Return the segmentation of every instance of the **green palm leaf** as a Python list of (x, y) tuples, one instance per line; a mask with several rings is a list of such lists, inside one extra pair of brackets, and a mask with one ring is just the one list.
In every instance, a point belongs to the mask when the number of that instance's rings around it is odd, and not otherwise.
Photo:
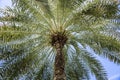
[[(0, 22), (3, 23), (0, 27), (0, 58), (3, 62), (0, 68), (0, 79), (5, 80), (23, 79), (24, 80), (81, 80), (85, 80), (83, 79), (89, 80), (91, 75), (91, 74), (95, 76), (97, 80), (107, 80), (107, 76), (106, 72), (101, 64), (99, 60), (98, 61), (94, 55), (99, 55), (109, 59), (115, 63), (120, 64), (120, 54), (119, 56), (120, 51), (119, 46), (120, 48), (120, 37), (119, 35), (120, 33), (116, 31), (119, 30), (119, 14), (118, 2), (111, 0), (12, 0), (13, 8), (8, 7), (6, 10), (0, 10), (4, 15), (0, 17)], [(87, 50), (88, 45), (93, 51), (94, 49), (94, 54)]]

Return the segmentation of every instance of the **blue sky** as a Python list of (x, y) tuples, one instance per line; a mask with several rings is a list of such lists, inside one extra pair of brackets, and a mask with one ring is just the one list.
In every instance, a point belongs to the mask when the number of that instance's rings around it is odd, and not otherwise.
[[(99, 58), (103, 65), (108, 74), (108, 76), (109, 80), (116, 80), (120, 80), (120, 69), (120, 65), (114, 64), (114, 63), (109, 61), (109, 60), (103, 58)], [(119, 78), (119, 79), (118, 79), (118, 78)]]
[[(108, 60), (104, 58), (98, 57), (98, 58), (102, 63), (108, 74), (108, 76), (109, 80), (120, 80), (120, 65), (115, 64), (112, 62), (111, 62)], [(11, 0), (0, 0), (0, 8), (5, 8), (5, 6), (11, 6)], [(93, 80), (93, 79), (92, 78), (92, 80)]]
[(0, 8), (5, 8), (6, 4), (8, 6), (11, 6), (11, 0), (0, 0)]

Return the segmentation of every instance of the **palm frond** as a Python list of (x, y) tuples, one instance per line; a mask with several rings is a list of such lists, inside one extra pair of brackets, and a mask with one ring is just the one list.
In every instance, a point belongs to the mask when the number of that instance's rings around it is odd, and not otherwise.
[[(90, 75), (91, 73), (94, 74), (97, 80), (102, 80), (100, 79), (104, 80), (108, 80), (107, 79), (106, 75), (107, 76), (106, 72), (103, 67), (101, 63), (89, 52), (83, 47), (81, 46), (80, 48), (80, 43), (76, 42), (75, 44), (75, 42), (71, 45), (69, 45), (70, 49), (69, 47), (70, 50), (68, 50), (68, 54), (69, 54), (67, 59), (70, 61), (68, 61), (70, 65), (68, 65), (69, 67), (68, 69), (72, 69), (70, 72), (71, 75), (76, 75), (75, 77), (73, 76), (68, 75), (69, 78), (68, 79), (72, 77), (72, 78), (77, 80), (78, 79), (90, 79)], [(79, 67), (78, 71), (75, 67)], [(83, 73), (80, 75), (80, 74), (83, 70)], [(80, 68), (81, 70), (80, 72), (79, 70)], [(72, 65), (73, 65), (75, 66), (69, 66)], [(70, 70), (66, 71), (69, 72), (69, 71)], [(77, 77), (80, 76), (81, 76), (82, 77)]]
[[(2, 23), (2, 26), (0, 26), (0, 60), (5, 61), (0, 69), (0, 79), (4, 80), (8, 79), (13, 80), (23, 78), (21, 79), (44, 80), (52, 80), (54, 73), (53, 68), (54, 70), (54, 61), (56, 53), (54, 45), (57, 41), (65, 41), (63, 50), (65, 58), (65, 63), (66, 67), (65, 67), (67, 79), (68, 80), (90, 79), (91, 73), (95, 76), (97, 80), (107, 80), (106, 73), (103, 67), (99, 61), (95, 57), (93, 53), (89, 52), (86, 48), (86, 45), (93, 49), (95, 54), (101, 55), (118, 64), (120, 63), (120, 54), (119, 56), (120, 48), (119, 50), (120, 44), (120, 38), (118, 30), (119, 30), (119, 15), (120, 9), (119, 11), (118, 4), (113, 0), (12, 0), (13, 4), (13, 8), (8, 7), (4, 12), (4, 10), (0, 10), (4, 15), (0, 17), (0, 23)], [(60, 39), (64, 37), (66, 39)]]

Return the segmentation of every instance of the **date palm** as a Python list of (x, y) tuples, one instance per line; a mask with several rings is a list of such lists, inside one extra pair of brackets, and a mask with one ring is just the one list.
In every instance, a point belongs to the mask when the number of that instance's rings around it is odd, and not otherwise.
[(115, 31), (120, 27), (116, 26), (119, 25), (119, 14), (118, 2), (114, 0), (12, 0), (13, 4), (13, 8), (9, 8), (1, 12), (5, 15), (0, 18), (0, 19), (3, 24), (0, 28), (0, 60), (4, 61), (0, 69), (0, 79), (5, 80), (16, 80), (20, 79), (27, 80), (89, 80), (92, 73), (95, 76), (97, 80), (107, 80), (107, 75), (100, 61), (96, 59), (96, 55), (103, 56), (116, 63), (120, 64), (120, 36), (119, 38), (120, 33)]

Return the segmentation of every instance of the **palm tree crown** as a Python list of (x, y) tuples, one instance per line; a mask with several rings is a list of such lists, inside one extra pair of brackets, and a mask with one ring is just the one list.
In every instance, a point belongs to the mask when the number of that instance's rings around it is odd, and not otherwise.
[[(0, 28), (0, 60), (3, 60), (4, 62), (0, 69), (0, 79), (5, 80), (17, 80), (21, 78), (24, 80), (67, 80), (89, 80), (91, 74), (95, 75), (97, 80), (107, 80), (107, 75), (104, 69), (99, 60), (97, 60), (95, 55), (101, 55), (116, 63), (120, 64), (120, 33), (115, 31), (119, 28), (119, 14), (118, 2), (114, 0), (12, 0), (13, 4), (13, 8), (9, 8), (5, 11), (1, 11), (4, 15), (0, 18), (0, 22), (3, 22), (3, 24)], [(93, 53), (86, 48), (88, 47), (95, 52)]]

